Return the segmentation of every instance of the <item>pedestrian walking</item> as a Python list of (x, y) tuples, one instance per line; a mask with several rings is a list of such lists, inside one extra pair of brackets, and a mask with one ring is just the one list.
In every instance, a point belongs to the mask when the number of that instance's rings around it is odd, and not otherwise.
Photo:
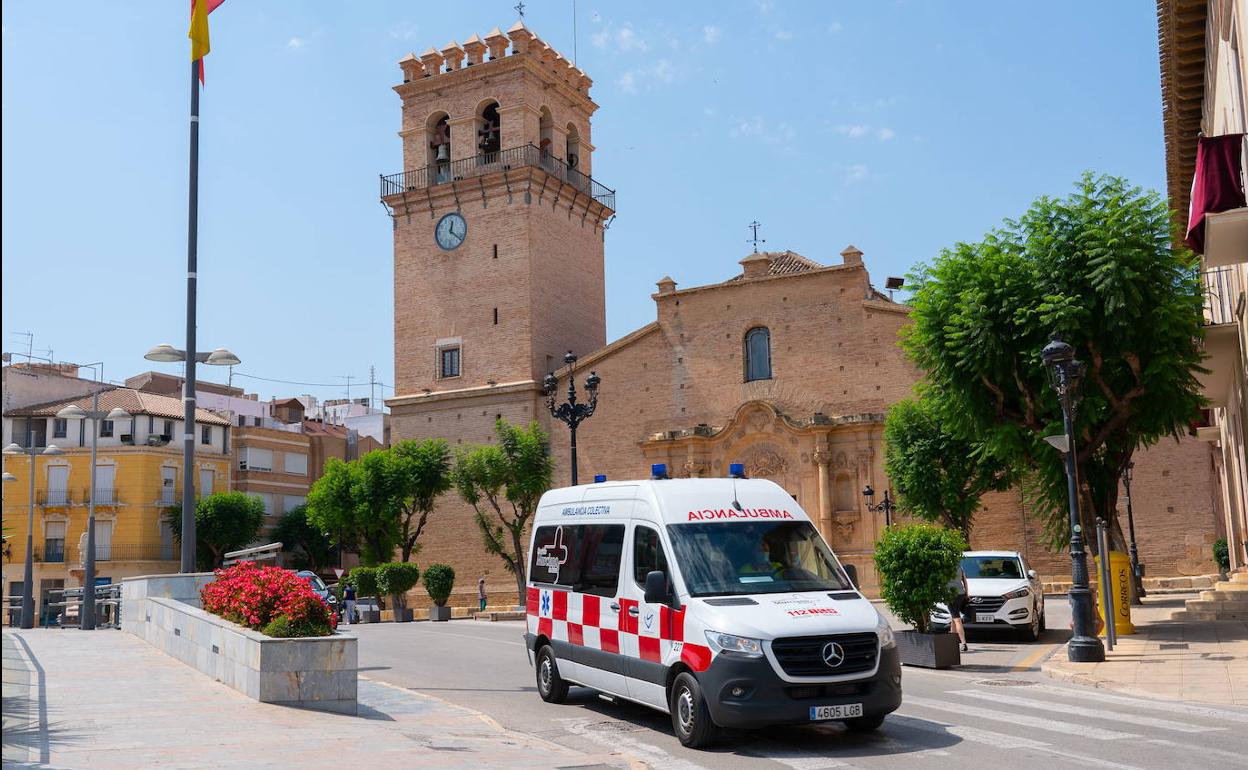
[(345, 609), (344, 622), (349, 625), (355, 620), (356, 597), (355, 589), (352, 583), (347, 583), (343, 593)]
[(960, 642), (960, 651), (965, 652), (969, 651), (963, 620), (963, 613), (968, 600), (968, 587), (966, 575), (960, 564), (956, 576), (947, 583), (951, 598), (949, 604), (951, 626), (959, 638)]
[(481, 577), (478, 582), (478, 589), (479, 611), (484, 612), (487, 605), (487, 596), (485, 584), (485, 578)]

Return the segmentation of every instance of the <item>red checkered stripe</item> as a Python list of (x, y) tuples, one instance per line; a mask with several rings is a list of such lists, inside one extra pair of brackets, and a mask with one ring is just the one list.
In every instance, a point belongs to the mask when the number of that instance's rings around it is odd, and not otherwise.
[[(708, 646), (687, 642), (684, 638), (685, 609), (676, 610), (660, 605), (652, 622), (647, 626), (642, 612), (635, 616), (629, 612), (630, 608), (643, 609), (636, 600), (624, 598), (611, 599), (589, 594), (573, 593), (566, 590), (528, 587), (526, 599), (527, 630), (538, 636), (671, 666), (679, 659), (696, 671), (706, 670), (712, 660), (712, 652)], [(619, 604), (619, 611), (609, 609), (613, 601)]]

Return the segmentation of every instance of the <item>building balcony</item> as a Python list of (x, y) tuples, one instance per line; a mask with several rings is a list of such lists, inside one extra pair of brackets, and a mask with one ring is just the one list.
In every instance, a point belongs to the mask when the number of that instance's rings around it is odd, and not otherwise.
[(568, 185), (588, 195), (607, 209), (615, 212), (615, 191), (579, 171), (562, 160), (544, 152), (535, 145), (531, 144), (455, 161), (438, 162), (422, 168), (381, 177), (380, 193), (382, 200), (409, 192), (522, 168), (536, 168), (544, 171), (562, 185)]
[(1205, 234), (1204, 263), (1206, 267), (1213, 268), (1248, 262), (1248, 207), (1244, 207), (1206, 215), (1204, 220)]
[(35, 545), (32, 552), (32, 559), (34, 562), (47, 563), (62, 563), (66, 561), (66, 550), (65, 546), (48, 547), (45, 545)]
[[(96, 562), (164, 561), (180, 561), (180, 551), (177, 545), (118, 543), (106, 544), (96, 543)], [(83, 549), (75, 546), (70, 549), (70, 561), (76, 565), (82, 562), (82, 553)]]
[(1220, 267), (1204, 271), (1201, 277), (1204, 294), (1204, 339), (1205, 357), (1201, 365), (1208, 371), (1196, 374), (1203, 394), (1213, 407), (1225, 407), (1235, 377), (1244, 371), (1240, 358), (1240, 306), (1243, 300), (1243, 294), (1236, 285), (1236, 276), (1231, 267)]
[(42, 507), (60, 507), (73, 505), (73, 496), (70, 490), (66, 489), (45, 489), (36, 491), (36, 504)]
[(119, 498), (120, 498), (119, 490), (114, 487), (102, 487), (96, 489), (93, 495), (89, 488), (81, 490), (80, 498), (83, 505), (93, 502), (98, 506), (114, 506), (120, 504)]

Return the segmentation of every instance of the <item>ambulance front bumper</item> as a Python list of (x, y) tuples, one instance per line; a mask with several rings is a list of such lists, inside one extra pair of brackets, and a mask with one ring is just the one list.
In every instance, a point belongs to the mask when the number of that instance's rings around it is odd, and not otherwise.
[(782, 680), (766, 658), (747, 658), (718, 654), (706, 671), (696, 674), (713, 721), (721, 727), (751, 729), (765, 726), (806, 724), (811, 722), (811, 707), (861, 703), (863, 717), (882, 716), (896, 710), (901, 704), (901, 670), (897, 651), (895, 647), (880, 650), (879, 666), (874, 675), (855, 680), (830, 683), (795, 683)]

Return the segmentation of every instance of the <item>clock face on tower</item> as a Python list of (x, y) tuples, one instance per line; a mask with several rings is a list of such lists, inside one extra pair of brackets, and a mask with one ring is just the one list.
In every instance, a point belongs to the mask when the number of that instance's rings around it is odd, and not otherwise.
[(462, 244), (466, 236), (466, 221), (459, 212), (451, 212), (442, 217), (435, 229), (435, 242), (444, 250), (453, 250)]

